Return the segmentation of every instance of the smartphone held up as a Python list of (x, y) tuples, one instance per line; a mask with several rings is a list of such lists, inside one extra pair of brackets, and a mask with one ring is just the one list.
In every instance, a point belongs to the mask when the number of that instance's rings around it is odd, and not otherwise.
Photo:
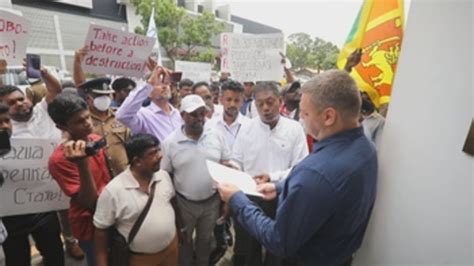
[(41, 63), (40, 56), (36, 54), (27, 54), (26, 57), (26, 69), (27, 77), (30, 78), (38, 79), (41, 78), (41, 71), (40, 73)]

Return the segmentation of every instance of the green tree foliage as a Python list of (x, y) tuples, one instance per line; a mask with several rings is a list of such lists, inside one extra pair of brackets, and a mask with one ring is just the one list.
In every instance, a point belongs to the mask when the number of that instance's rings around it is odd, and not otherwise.
[(175, 0), (131, 0), (131, 2), (136, 8), (137, 12), (142, 18), (141, 22), (144, 27), (136, 27), (135, 32), (139, 34), (146, 34), (153, 4), (155, 1), (155, 20), (159, 33), (159, 38), (160, 44), (164, 49), (174, 65), (174, 61), (178, 59), (194, 61), (199, 61), (212, 62), (215, 57), (215, 55), (211, 48), (211, 39), (221, 33), (224, 29), (224, 23), (217, 21), (212, 13), (206, 12), (200, 15), (196, 16), (189, 15), (184, 8), (176, 6)]
[(337, 46), (320, 38), (316, 37), (313, 40), (311, 36), (305, 33), (296, 33), (288, 36), (287, 51), (287, 56), (292, 63), (293, 67), (296, 71), (306, 68), (310, 68), (318, 70), (327, 70), (336, 68), (336, 62), (338, 57), (339, 51)]

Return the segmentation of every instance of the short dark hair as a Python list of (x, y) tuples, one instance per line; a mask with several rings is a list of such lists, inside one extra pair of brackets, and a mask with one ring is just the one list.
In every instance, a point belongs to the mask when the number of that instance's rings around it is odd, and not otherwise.
[(207, 82), (201, 81), (203, 82), (198, 82), (193, 85), (192, 89), (192, 93), (194, 94), (197, 88), (203, 86), (207, 87), (209, 90), (209, 84)]
[(227, 91), (229, 90), (235, 92), (242, 93), (244, 92), (244, 88), (242, 84), (239, 82), (232, 80), (226, 80), (221, 86), (221, 90), (222, 92)]
[(188, 79), (184, 79), (180, 81), (179, 84), (179, 88), (186, 87), (184, 86), (191, 87), (195, 84), (194, 83), (192, 80)]
[(9, 107), (5, 104), (2, 102), (0, 102), (0, 114), (4, 114), (9, 112)]
[(210, 84), (210, 88), (209, 88), (211, 92), (215, 92), (216, 91), (220, 92), (221, 90), (221, 83), (219, 82), (213, 82)]
[(15, 86), (9, 85), (5, 85), (0, 87), (0, 97), (3, 97), (12, 93), (16, 91), (20, 91), (23, 95), (24, 94), (22, 90), (21, 92), (21, 89)]
[(112, 84), (111, 86), (114, 91), (118, 91), (126, 89), (131, 85), (134, 89), (136, 87), (136, 83), (131, 79), (124, 77), (120, 77), (122, 78), (115, 79)]
[(140, 133), (133, 135), (125, 144), (125, 148), (128, 160), (131, 165), (133, 158), (142, 156), (146, 151), (147, 149), (155, 147), (159, 145), (160, 143), (158, 139), (154, 136), (149, 134), (144, 133)]
[(48, 113), (52, 120), (58, 125), (66, 125), (69, 120), (74, 114), (83, 110), (88, 110), (88, 105), (78, 94), (70, 92), (62, 92), (54, 98), (52, 102), (48, 104)]
[(254, 95), (255, 95), (260, 92), (267, 91), (271, 91), (275, 96), (280, 97), (280, 95), (279, 86), (274, 82), (268, 82), (264, 81), (266, 82), (259, 82), (255, 85), (254, 90)]

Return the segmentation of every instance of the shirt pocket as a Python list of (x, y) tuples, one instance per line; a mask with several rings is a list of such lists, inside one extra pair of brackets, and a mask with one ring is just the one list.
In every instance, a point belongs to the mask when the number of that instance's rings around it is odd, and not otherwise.
[(205, 158), (214, 161), (218, 162), (220, 161), (222, 157), (223, 147), (217, 139), (215, 140), (209, 139), (202, 142), (199, 147), (201, 151), (205, 156)]
[(275, 161), (276, 162), (283, 167), (286, 168), (291, 166), (291, 162), (293, 155), (293, 150), (294, 148), (292, 144), (292, 140), (288, 139), (279, 138), (275, 138), (271, 140), (271, 142), (270, 149)]
[(123, 126), (118, 127), (112, 128), (111, 129), (111, 133), (118, 139), (114, 140), (118, 143), (109, 143), (112, 144), (123, 143), (125, 142), (127, 138), (128, 132), (127, 128)]

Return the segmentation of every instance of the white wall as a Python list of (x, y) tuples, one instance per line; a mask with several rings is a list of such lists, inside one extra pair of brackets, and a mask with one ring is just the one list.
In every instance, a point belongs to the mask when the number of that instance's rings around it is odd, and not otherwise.
[(378, 194), (375, 209), (363, 245), (356, 258), (356, 265), (474, 265), (473, 256), (473, 188), (474, 158), (462, 153), (462, 147), (474, 113), (473, 70), (473, 4), (471, 0), (448, 0), (442, 1), (412, 0), (410, 12), (386, 125), (379, 153), (380, 164)]

